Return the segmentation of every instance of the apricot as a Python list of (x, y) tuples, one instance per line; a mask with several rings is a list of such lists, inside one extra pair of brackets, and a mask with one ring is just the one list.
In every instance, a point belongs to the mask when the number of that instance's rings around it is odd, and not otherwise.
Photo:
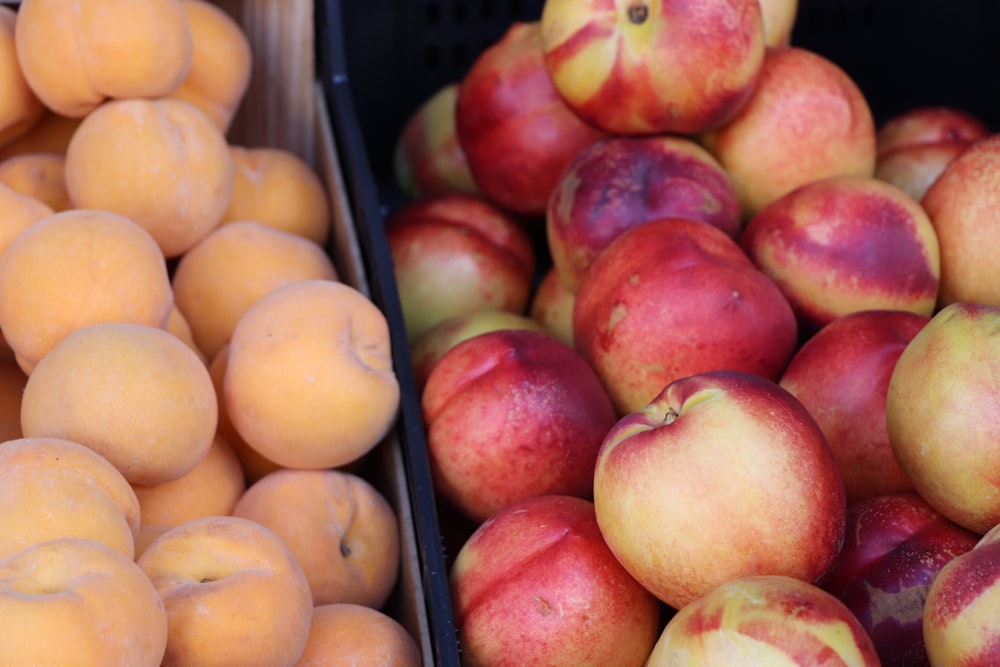
[(230, 422), (248, 445), (279, 466), (297, 468), (334, 468), (359, 460), (383, 439), (395, 422), (400, 403), (400, 387), (393, 366), (389, 325), (385, 314), (360, 290), (344, 283), (326, 280), (302, 280), (277, 288), (250, 306), (237, 323), (230, 340), (227, 366), (223, 383), (223, 397)]
[(21, 366), (27, 373), (67, 334), (83, 326), (104, 322), (124, 322), (159, 327), (165, 325), (172, 306), (172, 290), (165, 260), (154, 239), (141, 227), (127, 218), (107, 211), (73, 209), (54, 213), (37, 221), (14, 238), (0, 256), (0, 330)]
[(32, 153), (49, 153), (59, 155), (64, 155), (68, 144), (82, 119), (63, 116), (46, 109), (38, 121), (25, 133), (0, 146), (0, 161), (14, 156)]
[(138, 99), (115, 100), (104, 103), (84, 118), (67, 147), (65, 169), (67, 191), (74, 207), (106, 210), (128, 217), (148, 231), (156, 240), (165, 256), (171, 258), (182, 254), (221, 222), (233, 192), (233, 164), (225, 136), (206, 115), (190, 103), (176, 99), (165, 98), (156, 100)]
[(202, 351), (195, 342), (190, 324), (187, 319), (177, 306), (175, 301), (173, 308), (172, 308), (165, 327), (166, 330), (174, 335), (183, 342), (207, 365), (209, 359)]
[(246, 489), (232, 510), (232, 515), (254, 520), (271, 529), (283, 539), (301, 564), (310, 583), (314, 604), (346, 602), (379, 608), (386, 602), (397, 580), (400, 567), (400, 543), (397, 517), (388, 501), (370, 482), (354, 474), (335, 470), (308, 470), (280, 469), (266, 475)]
[(0, 560), (0, 654), (5, 665), (71, 665), (75, 667), (107, 667), (111, 665), (128, 665), (132, 667), (156, 667), (160, 665), (167, 643), (167, 617), (163, 602), (147, 576), (134, 561), (100, 542), (78, 538), (62, 538), (41, 543)]
[(229, 515), (246, 489), (246, 483), (241, 464), (233, 449), (222, 436), (216, 435), (206, 455), (189, 472), (177, 479), (154, 486), (132, 485), (140, 506), (142, 520), (136, 539), (136, 558), (157, 537), (168, 529), (194, 519), (209, 516)]
[[(2, 254), (14, 239), (23, 231), (36, 222), (54, 213), (51, 207), (32, 196), (23, 193), (0, 181), (0, 254)], [(2, 171), (2, 163), (0, 163), (0, 171)]]
[(187, 76), (170, 96), (190, 102), (207, 114), (223, 133), (227, 132), (234, 116), (248, 88), (252, 72), (252, 54), (249, 41), (241, 26), (232, 17), (219, 7), (203, 0), (181, 0), (181, 6), (186, 15), (192, 35), (192, 54), (191, 65)]
[(163, 665), (208, 667), (239, 666), (273, 667), (294, 665), (308, 640), (313, 604), (308, 582), (301, 567), (285, 543), (269, 529), (249, 519), (228, 516), (194, 519), (166, 531), (149, 545), (136, 562), (149, 578), (164, 601), (168, 622), (168, 637)]
[(54, 212), (66, 210), (72, 207), (66, 185), (65, 174), (65, 156), (49, 153), (26, 153), (8, 158), (0, 162), (0, 183), (4, 184), (25, 196), (29, 196), (45, 204)]
[(368, 667), (422, 667), (422, 656), (418, 644), (401, 623), (381, 611), (362, 605), (347, 603), (332, 603), (316, 606), (313, 611), (308, 641), (295, 667), (318, 667), (324, 665), (364, 665)]
[(172, 334), (160, 328), (126, 323), (104, 323), (86, 326), (67, 335), (38, 364), (27, 380), (22, 400), (21, 424), (26, 436), (62, 437), (84, 444), (108, 459), (130, 483), (151, 486), (174, 480), (189, 472), (207, 455), (217, 431), (217, 396), (206, 366), (189, 347)]
[(190, 324), (195, 342), (207, 357), (213, 357), (230, 338), (236, 323), (249, 306), (277, 287), (300, 280), (309, 279), (337, 280), (338, 275), (332, 260), (321, 246), (306, 238), (256, 222), (240, 221), (218, 227), (180, 257), (172, 277), (175, 302)]
[(62, 115), (79, 118), (86, 115), (109, 98), (158, 98), (172, 93), (186, 77), (191, 66), (193, 48), (191, 30), (179, 0), (21, 0), (15, 29), (16, 51), (24, 77), (31, 88), (46, 107)]
[(325, 187), (317, 172), (303, 159), (291, 151), (275, 147), (258, 147), (230, 146), (235, 171), (233, 194), (223, 218), (223, 224), (236, 221), (251, 220), (305, 237), (323, 246), (328, 239), (331, 227), (331, 207)]
[(122, 475), (112, 464), (88, 447), (66, 439), (43, 437), (24, 437), (0, 443), (0, 533), (0, 558), (5, 558), (17, 552), (47, 540), (70, 537), (99, 541), (129, 558), (134, 558), (134, 542), (140, 526), (140, 505), (134, 492)]
[(17, 13), (15, 9), (8, 5), (0, 5), (0, 88), (4, 93), (0, 100), (0, 145), (6, 144), (28, 132), (40, 120), (46, 109), (30, 87), (19, 64), (15, 36)]

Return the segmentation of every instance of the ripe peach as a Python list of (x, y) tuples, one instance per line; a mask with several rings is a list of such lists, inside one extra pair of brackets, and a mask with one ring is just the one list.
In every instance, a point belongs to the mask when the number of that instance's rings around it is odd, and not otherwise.
[(187, 18), (192, 40), (191, 64), (187, 76), (169, 96), (191, 102), (212, 119), (222, 132), (226, 133), (249, 85), (252, 72), (252, 56), (250, 43), (241, 25), (217, 4), (201, 0), (181, 0), (180, 4)]
[[(23, 231), (36, 222), (54, 213), (50, 206), (32, 196), (21, 193), (9, 185), (0, 183), (0, 254), (2, 254), (14, 239)], [(2, 171), (2, 163), (0, 163), (0, 171)]]
[(572, 316), (575, 300), (575, 293), (569, 290), (562, 282), (555, 267), (550, 267), (542, 276), (536, 286), (529, 302), (528, 311), (529, 316), (540, 323), (544, 328), (570, 347), (574, 347)]
[(14, 7), (5, 4), (0, 6), (0, 90), (5, 91), (0, 101), (0, 145), (7, 144), (27, 133), (41, 118), (46, 110), (26, 80), (18, 58), (15, 36), (18, 12)]
[(302, 567), (309, 582), (315, 604), (354, 603), (377, 609), (385, 604), (398, 578), (401, 551), (398, 520), (388, 500), (367, 480), (354, 474), (335, 470), (309, 470), (279, 469), (264, 476), (249, 487), (236, 503), (231, 515), (253, 520), (273, 530), (289, 547)]
[(67, 335), (42, 359), (28, 378), (22, 401), (22, 428), (26, 436), (62, 437), (86, 445), (108, 459), (132, 484), (157, 485), (181, 477), (203, 459), (211, 446), (217, 427), (217, 398), (209, 373), (201, 359), (184, 343), (164, 329), (135, 324), (114, 322), (89, 325)]
[(45, 204), (54, 212), (65, 210), (72, 207), (66, 185), (65, 174), (65, 156), (49, 153), (25, 153), (11, 157), (0, 162), (0, 182), (25, 195), (33, 198)]
[(319, 667), (323, 665), (364, 665), (368, 667), (422, 667), (423, 657), (416, 641), (399, 621), (383, 612), (363, 605), (348, 603), (329, 603), (314, 607), (307, 644), (295, 667)]
[(20, 3), (15, 31), (18, 60), (29, 85), (46, 107), (60, 114), (72, 117), (82, 117), (110, 98), (156, 98), (172, 93), (186, 76), (191, 66), (192, 50), (191, 31), (179, 0), (151, 0), (139, 3), (125, 0), (28, 0)]
[(234, 169), (232, 196), (222, 217), (222, 224), (250, 220), (301, 236), (322, 246), (329, 239), (331, 226), (331, 207), (325, 187), (317, 172), (305, 160), (289, 150), (272, 147), (256, 147), (230, 146), (230, 153)]
[(247, 487), (241, 463), (233, 449), (221, 435), (216, 435), (206, 455), (189, 471), (177, 479), (151, 486), (136, 484), (131, 485), (137, 497), (141, 513), (141, 522), (136, 539), (136, 558), (140, 555), (153, 540), (167, 530), (195, 518), (230, 515)]
[(208, 361), (207, 355), (199, 348), (194, 339), (190, 324), (187, 319), (177, 306), (175, 301), (165, 326), (165, 330), (174, 335), (183, 342), (207, 365)]
[(54, 213), (39, 220), (14, 238), (0, 257), (0, 330), (22, 366), (28, 372), (67, 334), (83, 326), (103, 322), (127, 322), (155, 327), (165, 326), (172, 306), (172, 292), (165, 260), (156, 242), (148, 232), (130, 219), (108, 211), (73, 209)]
[(174, 257), (183, 253), (220, 223), (233, 194), (234, 182), (233, 162), (225, 136), (204, 113), (188, 102), (176, 98), (112, 100), (103, 104), (85, 117), (74, 134), (65, 156), (66, 185), (73, 207), (108, 210), (127, 217), (145, 228), (156, 240), (165, 256)]
[[(0, 626), (0, 652), (6, 665), (72, 665), (76, 667), (107, 667), (113, 665), (127, 665), (131, 667), (159, 667), (165, 652), (168, 628), (164, 604), (150, 580), (134, 561), (100, 542), (77, 538), (61, 538), (44, 542), (0, 560), (0, 616), (5, 620)], [(52, 632), (57, 628), (58, 640), (54, 641)]]
[(871, 176), (840, 175), (823, 178), (801, 186), (771, 202), (749, 220), (738, 241), (755, 265), (775, 282), (795, 311), (801, 334), (809, 335), (839, 316), (864, 310), (902, 310), (929, 317), (936, 308), (941, 272), (939, 245), (933, 224), (920, 204), (896, 187)]
[(873, 176), (876, 159), (876, 130), (872, 112), (863, 93), (855, 82), (833, 61), (811, 50), (795, 46), (768, 49), (760, 79), (749, 101), (732, 120), (722, 127), (700, 137), (706, 146), (728, 172), (740, 198), (744, 218), (749, 218), (770, 202), (798, 187), (814, 180), (840, 174)]
[(189, 323), (195, 342), (207, 357), (212, 358), (230, 338), (237, 322), (250, 305), (277, 287), (302, 279), (338, 279), (338, 274), (332, 260), (321, 245), (299, 235), (257, 222), (241, 221), (223, 225), (214, 229), (180, 257), (173, 272), (172, 283), (175, 302)]
[(400, 387), (394, 371), (388, 320), (383, 312), (357, 288), (332, 280), (300, 280), (271, 291), (249, 307), (237, 323), (230, 341), (224, 384), (225, 409), (235, 429), (251, 447), (281, 466), (307, 468), (337, 467), (360, 459), (380, 442), (395, 422), (400, 403)]
[(140, 525), (140, 508), (137, 497), (120, 472), (107, 460), (89, 448), (76, 442), (54, 437), (25, 437), (0, 443), (0, 516), (0, 559), (45, 540), (67, 537), (85, 538), (101, 542), (132, 559), (135, 553), (135, 541)]
[(959, 108), (943, 106), (921, 106), (908, 109), (887, 119), (877, 130), (877, 138), (878, 155), (880, 159), (895, 151), (919, 145), (950, 143), (967, 144), (991, 134), (991, 129), (983, 120), (973, 113)]
[(150, 544), (136, 561), (162, 598), (168, 623), (164, 665), (210, 667), (232, 665), (268, 667), (292, 667), (302, 652), (308, 639), (313, 606), (308, 580), (291, 551), (274, 532), (253, 521), (236, 516), (196, 518), (168, 530)]

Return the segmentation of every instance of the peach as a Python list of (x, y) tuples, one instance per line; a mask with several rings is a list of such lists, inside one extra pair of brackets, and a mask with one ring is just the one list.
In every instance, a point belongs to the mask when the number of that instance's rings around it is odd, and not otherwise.
[(469, 518), (482, 521), (513, 502), (540, 495), (561, 494), (589, 499), (592, 495), (593, 471), (601, 441), (618, 416), (596, 373), (580, 354), (550, 335), (527, 329), (507, 329), (483, 333), (456, 344), (442, 356), (429, 374), (421, 397), (430, 467), (436, 491)]
[(231, 197), (222, 217), (222, 224), (248, 220), (255, 221), (306, 238), (320, 245), (325, 244), (329, 238), (331, 227), (331, 205), (323, 182), (310, 164), (290, 150), (273, 147), (258, 147), (230, 146), (230, 153), (234, 169), (233, 188)]
[(18, 58), (15, 35), (18, 14), (16, 8), (5, 4), (0, 7), (0, 88), (5, 92), (0, 105), (0, 145), (5, 145), (29, 132), (45, 113), (46, 109), (27, 82)]
[(774, 281), (757, 269), (735, 241), (719, 229), (702, 221), (668, 218), (648, 222), (625, 231), (604, 249), (587, 271), (574, 300), (573, 325), (575, 347), (596, 370), (620, 415), (643, 408), (671, 381), (700, 372), (721, 369), (745, 371), (776, 380), (798, 347), (798, 332), (794, 311)]
[(47, 153), (59, 155), (64, 155), (73, 134), (83, 119), (63, 116), (46, 109), (38, 121), (25, 133), (0, 146), (0, 160), (5, 160), (13, 156), (32, 153)]
[(283, 467), (326, 468), (342, 466), (360, 459), (378, 444), (395, 424), (400, 402), (400, 387), (393, 366), (389, 324), (385, 314), (360, 290), (344, 283), (327, 280), (301, 280), (275, 289), (250, 306), (237, 323), (230, 341), (223, 390), (226, 412), (235, 429), (252, 448)]
[(179, 0), (151, 0), (139, 3), (125, 0), (21, 0), (15, 31), (18, 60), (27, 83), (46, 107), (62, 115), (79, 118), (86, 115), (109, 98), (158, 98), (173, 92), (185, 78), (191, 66), (192, 50), (191, 31)]
[(969, 144), (957, 142), (940, 142), (906, 146), (890, 152), (879, 158), (874, 173), (875, 177), (896, 186), (917, 201), (921, 201), (929, 188), (938, 178), (950, 162), (958, 156)]
[(648, 405), (623, 417), (609, 430), (601, 446), (593, 481), (596, 517), (606, 543), (627, 571), (668, 606), (679, 609), (727, 582), (751, 575), (781, 575), (816, 583), (834, 565), (845, 536), (846, 494), (835, 457), (816, 421), (799, 400), (771, 380), (741, 371), (710, 371), (671, 381)]
[(164, 329), (135, 324), (110, 322), (85, 326), (67, 335), (42, 359), (28, 378), (22, 400), (22, 429), (27, 437), (61, 437), (84, 444), (108, 459), (132, 484), (155, 485), (179, 478), (196, 466), (208, 453), (217, 429), (217, 400), (213, 383), (203, 362), (186, 344)]
[[(5, 620), (0, 627), (0, 654), (7, 665), (72, 665), (76, 667), (107, 667), (113, 665), (127, 665), (131, 667), (159, 667), (165, 652), (168, 628), (164, 604), (150, 580), (134, 561), (100, 542), (78, 538), (63, 538), (46, 541), (0, 560), (0, 616)], [(54, 642), (52, 632), (58, 627), (58, 640)]]
[(741, 202), (744, 218), (749, 218), (769, 203), (796, 188), (817, 179), (840, 174), (873, 176), (876, 160), (876, 129), (872, 112), (862, 91), (849, 75), (829, 58), (803, 47), (788, 46), (768, 49), (759, 81), (748, 103), (725, 125), (700, 137), (704, 144), (728, 172)]
[(1000, 543), (993, 539), (988, 540), (984, 537), (974, 548), (957, 556), (944, 565), (933, 579), (927, 592), (922, 625), (924, 642), (928, 659), (932, 665), (993, 665), (1000, 659), (1000, 578)]
[(728, 665), (781, 665), (807, 667), (823, 664), (835, 664), (847, 667), (880, 667), (880, 660), (870, 638), (858, 620), (840, 600), (813, 584), (790, 577), (777, 575), (746, 576), (721, 585), (681, 609), (668, 621), (646, 663), (646, 667), (666, 667), (679, 664)]
[[(18, 235), (36, 222), (54, 213), (50, 206), (30, 195), (27, 195), (0, 181), (0, 255), (4, 252), (10, 244)], [(0, 163), (0, 170), (2, 170), (2, 163)]]
[(179, 258), (172, 274), (172, 284), (175, 303), (190, 325), (196, 345), (210, 359), (230, 338), (236, 323), (250, 305), (277, 287), (299, 280), (310, 279), (338, 279), (338, 274), (332, 260), (322, 247), (310, 239), (257, 222), (246, 221), (231, 223), (215, 228)]
[(67, 189), (65, 175), (65, 158), (61, 155), (50, 153), (25, 153), (5, 159), (0, 164), (0, 182), (20, 193), (42, 202), (54, 212), (62, 211), (72, 207)]
[(912, 483), (900, 467), (892, 450), (886, 424), (886, 400), (890, 378), (897, 361), (908, 343), (930, 320), (929, 316), (898, 310), (866, 310), (840, 316), (822, 328), (801, 345), (780, 377), (779, 384), (803, 403), (819, 424), (836, 457), (849, 503), (864, 498), (913, 490)]
[(553, 265), (543, 273), (538, 282), (530, 299), (528, 309), (528, 315), (542, 325), (544, 329), (569, 346), (574, 348), (574, 341), (572, 320), (575, 301), (575, 293), (569, 290), (562, 282), (556, 269)]
[(208, 361), (208, 357), (198, 346), (194, 339), (193, 333), (190, 324), (187, 319), (177, 306), (175, 301), (173, 308), (172, 308), (166, 324), (164, 328), (183, 342), (207, 365)]
[(249, 85), (253, 67), (250, 43), (241, 25), (218, 5), (202, 0), (180, 0), (181, 7), (186, 17), (191, 35), (192, 47), (190, 68), (185, 78), (169, 95), (176, 99), (182, 99), (195, 105), (214, 121), (224, 135), (227, 131)]
[(253, 521), (235, 516), (195, 518), (168, 530), (150, 544), (136, 561), (162, 598), (167, 618), (167, 640), (163, 665), (208, 667), (230, 665), (269, 667), (293, 667), (308, 641), (313, 604), (308, 582), (302, 568), (284, 542), (270, 530)]
[(760, 0), (762, 18), (765, 41), (768, 47), (782, 47), (790, 44), (793, 31), (795, 27), (799, 12), (799, 0)]
[(234, 191), (233, 161), (224, 135), (204, 113), (189, 103), (177, 98), (111, 100), (89, 113), (80, 124), (67, 149), (65, 159), (66, 187), (74, 207), (106, 210), (125, 216), (139, 224), (155, 238), (165, 256), (174, 257), (183, 253), (221, 222)]
[(991, 134), (991, 130), (987, 124), (975, 114), (960, 108), (944, 106), (920, 106), (907, 109), (888, 118), (877, 130), (878, 157), (881, 159), (894, 151), (920, 145), (951, 143), (967, 144)]
[(477, 185), (485, 197), (500, 207), (518, 214), (535, 217), (543, 217), (547, 201), (563, 168), (579, 150), (608, 134), (581, 119), (566, 103), (555, 87), (545, 64), (540, 21), (510, 23), (501, 37), (482, 51), (467, 70), (460, 83), (455, 112), (456, 132), (462, 149)]
[(54, 437), (24, 437), (0, 443), (0, 517), (0, 558), (5, 558), (39, 543), (58, 538), (78, 538), (101, 542), (131, 560), (135, 554), (135, 539), (139, 531), (141, 510), (137, 497), (121, 473), (107, 460), (89, 448), (76, 442)]
[(410, 347), (410, 357), (418, 390), (422, 390), (431, 371), (444, 354), (457, 344), (474, 336), (490, 331), (512, 329), (529, 329), (544, 333), (548, 331), (540, 322), (525, 315), (506, 311), (483, 310), (447, 318), (430, 327), (414, 340)]
[(484, 310), (524, 313), (530, 296), (536, 263), (536, 254), (530, 235), (521, 221), (489, 201), (460, 193), (448, 193), (409, 201), (392, 212), (384, 223), (408, 339), (411, 343), (428, 328), (445, 319)]
[(750, 219), (738, 241), (755, 265), (776, 283), (795, 311), (801, 332), (808, 336), (837, 317), (862, 310), (901, 310), (927, 316), (935, 311), (941, 273), (939, 245), (933, 224), (919, 203), (894, 186), (870, 176), (833, 176), (810, 182), (776, 199)]
[(398, 518), (388, 500), (366, 479), (355, 474), (336, 470), (309, 470), (279, 469), (264, 476), (250, 486), (238, 500), (231, 514), (255, 521), (271, 529), (286, 543), (302, 567), (310, 584), (314, 604), (355, 603), (378, 609), (385, 604), (399, 576), (401, 552)]
[(281, 468), (278, 464), (253, 449), (234, 428), (227, 414), (224, 396), (224, 385), (226, 369), (228, 365), (229, 345), (226, 344), (208, 361), (208, 369), (216, 390), (218, 402), (218, 433), (223, 437), (233, 450), (239, 460), (248, 484), (252, 484), (268, 473)]
[(464, 663), (471, 665), (517, 665), (521, 667), (588, 667), (592, 666), (641, 667), (655, 642), (660, 626), (660, 603), (624, 570), (606, 545), (595, 519), (593, 504), (583, 499), (558, 495), (543, 495), (514, 503), (482, 523), (457, 553), (449, 574), (452, 605)]
[(397, 184), (404, 193), (411, 198), (434, 195), (455, 191), (473, 195), (481, 195), (457, 136), (455, 114), (459, 86), (459, 82), (451, 82), (441, 87), (428, 97), (408, 118), (399, 136), (394, 150), (393, 173)]
[(563, 172), (548, 202), (546, 213), (546, 236), (552, 262), (566, 288), (575, 293), (585, 273), (597, 255), (620, 233), (641, 223), (661, 218), (682, 218), (708, 222), (735, 239), (742, 226), (740, 204), (727, 174), (713, 156), (689, 138), (669, 135), (640, 137), (619, 136), (596, 142), (578, 152)]
[(685, 0), (592, 1), (547, 0), (540, 16), (545, 63), (556, 89), (574, 111), (589, 123), (615, 134), (691, 134), (715, 128), (729, 120), (746, 103), (758, 81), (766, 48), (761, 6), (757, 0), (710, 0), (693, 5)]
[(997, 222), (1000, 208), (1000, 178), (995, 174), (1000, 165), (1000, 134), (978, 139), (952, 160), (926, 192), (921, 202), (932, 222), (940, 245), (941, 271), (939, 307), (961, 301), (1000, 305), (1000, 280), (990, 248), (1000, 240)]
[(172, 292), (165, 260), (155, 240), (146, 230), (128, 218), (108, 211), (73, 209), (54, 213), (37, 221), (14, 238), (0, 256), (0, 331), (27, 373), (67, 334), (81, 327), (102, 322), (126, 322), (155, 327), (165, 326), (172, 307)]
[(981, 535), (1000, 522), (1000, 421), (996, 418), (1000, 405), (1000, 340), (996, 335), (1000, 322), (1000, 307), (987, 304), (956, 302), (942, 308), (908, 343), (897, 360), (890, 378), (886, 401), (886, 425), (892, 450), (902, 470), (911, 481), (915, 490), (936, 510), (962, 527)]
[(222, 436), (216, 435), (206, 455), (189, 471), (177, 479), (151, 486), (131, 484), (138, 500), (141, 514), (141, 523), (136, 539), (136, 558), (140, 555), (151, 542), (168, 529), (197, 518), (230, 515), (246, 489), (247, 485), (241, 463), (234, 450)]
[(324, 665), (365, 665), (369, 667), (422, 667), (423, 659), (418, 644), (401, 623), (384, 612), (363, 605), (348, 603), (330, 603), (315, 606), (313, 612), (307, 644), (295, 667), (320, 667)]

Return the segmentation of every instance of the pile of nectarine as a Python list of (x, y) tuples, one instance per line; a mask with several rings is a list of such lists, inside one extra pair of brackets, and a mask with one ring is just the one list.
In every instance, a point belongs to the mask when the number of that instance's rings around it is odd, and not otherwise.
[[(995, 258), (1000, 217), (1000, 140), (974, 113), (945, 105), (913, 108), (879, 123), (860, 87), (833, 60), (792, 42), (796, 0), (673, 0), (606, 3), (544, 0), (538, 20), (516, 23), (475, 58), (463, 76), (428, 96), (399, 132), (393, 167), (404, 201), (387, 216), (386, 228), (421, 396), (431, 468), (452, 559), (451, 592), (464, 656), (473, 664), (559, 665), (790, 664), (911, 665), (1000, 663), (996, 536), (1000, 527), (1000, 267)], [(632, 586), (637, 582), (661, 604), (650, 608)], [(615, 559), (601, 571), (587, 568), (610, 551)]]
[(253, 77), (251, 44), (241, 25), (219, 6), (202, 0), (23, 0), (18, 7), (0, 6), (0, 70), (5, 87), (0, 106), (0, 350), (0, 427), (0, 664), (105, 666), (338, 664), (339, 659), (396, 667), (421, 665), (419, 643), (386, 607), (401, 572), (400, 518), (384, 493), (364, 476), (368, 457), (395, 425), (400, 400), (386, 316), (360, 288), (344, 282), (327, 246), (331, 237), (331, 197), (313, 164), (287, 149), (233, 144), (226, 134)]

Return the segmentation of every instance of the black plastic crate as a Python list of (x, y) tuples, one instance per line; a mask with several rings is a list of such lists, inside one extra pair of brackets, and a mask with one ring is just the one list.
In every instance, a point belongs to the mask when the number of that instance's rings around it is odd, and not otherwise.
[[(323, 26), (320, 64), (366, 262), (375, 267), (373, 288), (397, 325), (394, 342), (404, 394), (402, 415), (413, 502), (423, 553), (428, 609), (438, 665), (454, 666), (461, 664), (446, 582), (449, 553), (445, 551), (430, 477), (422, 419), (403, 328), (401, 311), (383, 226), (385, 215), (407, 200), (394, 181), (393, 156), (396, 142), (407, 119), (429, 96), (448, 83), (460, 81), (477, 56), (505, 33), (512, 22), (538, 20), (545, 0), (344, 0), (322, 0), (317, 7), (319, 25)], [(919, 106), (954, 106), (974, 114), (1000, 132), (1000, 42), (991, 34), (1000, 22), (1000, 3), (993, 0), (958, 0), (948, 4), (919, 0), (800, 0), (791, 44), (816, 51), (839, 65), (862, 88), (878, 125), (897, 113)]]

